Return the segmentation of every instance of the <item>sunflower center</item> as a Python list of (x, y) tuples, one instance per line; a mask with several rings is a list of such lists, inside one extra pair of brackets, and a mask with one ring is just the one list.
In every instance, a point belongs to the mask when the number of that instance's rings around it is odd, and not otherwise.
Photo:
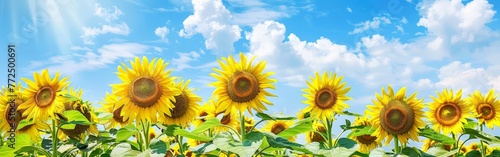
[(259, 91), (259, 83), (256, 77), (249, 73), (245, 71), (238, 71), (229, 79), (227, 87), (227, 92), (230, 99), (236, 102), (242, 103), (243, 102), (247, 102), (252, 100), (258, 95)]
[(123, 118), (125, 117), (121, 116), (120, 115), (120, 114), (123, 108), (123, 106), (121, 106), (121, 107), (117, 109), (114, 111), (113, 112), (113, 118), (116, 122), (123, 123), (124, 123), (124, 119)]
[(277, 135), (281, 132), (287, 128), (282, 124), (278, 124), (280, 123), (273, 125), (272, 130), (271, 128), (271, 132), (272, 132)]
[(184, 94), (180, 94), (182, 95), (175, 96), (176, 103), (172, 102), (173, 103), (175, 107), (172, 109), (171, 110), (171, 116), (168, 117), (174, 118), (178, 118), (183, 116), (187, 113), (189, 105), (189, 101), (186, 95)]
[(381, 124), (382, 128), (388, 132), (390, 134), (401, 134), (406, 133), (412, 128), (414, 121), (414, 113), (412, 108), (404, 102), (399, 100), (392, 100), (381, 110), (380, 114)]
[(25, 101), (17, 98), (15, 101), (15, 105), (14, 109), (9, 103), (7, 110), (5, 112), (5, 118), (9, 124), (13, 124), (17, 125), (23, 119), (22, 115), (23, 111), (16, 108)]
[(38, 107), (43, 108), (48, 106), (52, 104), (52, 103), (55, 99), (56, 95), (56, 91), (50, 86), (46, 86), (44, 87), (43, 87), (39, 90), (38, 91), (35, 96), (35, 102)]
[(325, 88), (318, 91), (315, 96), (315, 102), (316, 106), (322, 109), (328, 109), (335, 105), (335, 104), (337, 100), (337, 96), (335, 92), (331, 89), (330, 89)]
[(440, 105), (437, 110), (436, 117), (437, 121), (443, 125), (447, 125), (447, 126), (455, 124), (459, 121), (461, 113), (460, 107), (455, 104), (451, 103), (445, 103), (447, 104)]
[(137, 106), (145, 108), (152, 106), (157, 103), (157, 102), (161, 96), (161, 89), (156, 81), (156, 80), (146, 76), (142, 76), (133, 81), (130, 88), (129, 97), (130, 97), (132, 102), (134, 102)]
[(206, 120), (205, 116), (209, 115), (208, 114), (207, 112), (203, 111), (199, 114), (199, 117), (205, 117), (200, 120), (203, 122), (207, 121)]
[(491, 105), (489, 104), (481, 104), (477, 107), (478, 113), (482, 113), (481, 117), (486, 120), (488, 120), (492, 119), (495, 115), (496, 114)]
[[(87, 125), (84, 125), (78, 124), (76, 125), (75, 125), (74, 129), (65, 129), (61, 128), (61, 131), (65, 134), (71, 137), (78, 138), (78, 135), (82, 134), (85, 131), (91, 126)], [(83, 106), (83, 105), (78, 103), (79, 102), (74, 102), (77, 103), (75, 106), (68, 107), (70, 108), (66, 110), (76, 110), (83, 114), (87, 119), (87, 120), (91, 122), (93, 121), (91, 118), (91, 114), (88, 109)]]
[[(311, 140), (313, 142), (322, 142), (326, 141), (320, 134), (316, 132), (312, 132), (313, 134)], [(317, 130), (318, 132), (325, 133), (326, 131), (324, 127), (318, 127)]]
[[(221, 120), (220, 119), (221, 124), (227, 125), (231, 122), (231, 118), (230, 114), (226, 114), (228, 115), (224, 115)], [(225, 112), (221, 112), (216, 115), (217, 116), (224, 113)]]
[(356, 139), (357, 139), (359, 143), (368, 145), (369, 144), (374, 143), (377, 138), (377, 137), (369, 135), (360, 135), (362, 136), (357, 136)]

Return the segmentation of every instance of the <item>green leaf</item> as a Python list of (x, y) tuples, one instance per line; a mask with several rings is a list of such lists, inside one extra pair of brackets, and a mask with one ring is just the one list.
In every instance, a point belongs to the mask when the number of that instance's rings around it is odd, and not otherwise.
[(500, 155), (500, 150), (494, 150), (486, 157), (499, 157)]
[(124, 128), (120, 128), (117, 132), (116, 137), (116, 141), (119, 142), (128, 140), (131, 136), (139, 132), (138, 131), (138, 130), (125, 127)]
[(203, 133), (205, 131), (211, 128), (218, 127), (216, 126), (220, 126), (222, 125), (218, 119), (216, 118), (210, 118), (208, 119), (203, 123), (197, 127), (192, 131), (192, 133), (197, 134)]
[(383, 151), (385, 150), (381, 148), (377, 148), (373, 150), (372, 150), (369, 155), (370, 156), (385, 157), (389, 157), (391, 156), (387, 155), (385, 151)]
[(97, 118), (102, 121), (106, 121), (111, 119), (112, 117), (113, 119), (113, 115), (112, 113), (102, 112), (98, 114)]
[(89, 156), (93, 157), (98, 156), (99, 156), (103, 153), (105, 152), (101, 149), (96, 149), (92, 151)]
[(347, 157), (352, 155), (355, 151), (356, 153), (357, 148), (352, 148), (348, 149), (343, 147), (337, 147), (330, 150), (320, 150), (320, 153), (318, 153), (327, 157), (332, 157), (343, 156)]
[(469, 134), (471, 137), (472, 138), (477, 138), (490, 144), (491, 145), (496, 144), (500, 144), (500, 139), (494, 136), (489, 134), (482, 131), (475, 130), (473, 129), (465, 128), (465, 134)]
[(289, 128), (284, 130), (277, 135), (284, 138), (288, 138), (296, 136), (300, 134), (308, 132), (313, 131), (312, 123), (308, 123), (308, 121), (303, 121), (299, 122), (295, 125)]
[(467, 122), (468, 123), (464, 124), (464, 128), (475, 129), (476, 129), (476, 128), (478, 124), (479, 123), (475, 122), (475, 120), (468, 118), (466, 118)]
[(354, 156), (355, 155), (359, 157), (369, 157), (369, 154), (365, 154), (358, 151), (354, 152), (352, 155)]
[(354, 147), (357, 143), (357, 142), (348, 138), (340, 138), (338, 141), (338, 146), (343, 147), (349, 149)]
[(426, 137), (437, 142), (450, 145), (455, 143), (455, 140), (452, 138), (445, 135), (439, 133), (430, 128), (426, 127), (426, 128), (420, 130), (419, 135), (425, 137)]
[(156, 138), (151, 140), (150, 147), (154, 153), (156, 153), (165, 154), (166, 152), (167, 147), (166, 146), (167, 144), (162, 140)]
[(189, 149), (197, 154), (206, 154), (217, 149), (213, 143), (209, 142), (207, 143), (203, 143), (197, 146), (193, 146)]
[(30, 121), (26, 119), (21, 120), (19, 123), (18, 123), (16, 131), (17, 130), (19, 130), (27, 126), (35, 124), (34, 123), (34, 121)]
[(139, 156), (142, 152), (136, 150), (132, 150), (130, 144), (126, 143), (121, 143), (119, 144), (113, 148), (112, 152), (111, 152), (110, 156), (117, 157), (135, 157)]
[(340, 125), (341, 129), (346, 130), (346, 128), (350, 128), (351, 124), (351, 122), (347, 119), (345, 119), (345, 123), (346, 121), (345, 125), (341, 125), (341, 127)]
[(262, 143), (262, 140), (256, 141), (251, 141), (251, 145), (249, 146), (243, 146), (241, 142), (236, 141), (229, 133), (223, 133), (216, 135), (213, 142), (216, 147), (224, 151), (227, 151), (232, 152), (244, 157), (251, 156), (253, 155)]
[(355, 113), (354, 113), (347, 111), (343, 111), (343, 112), (339, 114), (341, 115), (345, 115), (359, 117), (363, 116), (363, 115)]
[(263, 120), (293, 120), (297, 118), (294, 117), (286, 116), (278, 115), (274, 115), (272, 116), (265, 113), (260, 112), (255, 115)]
[(263, 133), (259, 132), (252, 131), (247, 134), (246, 135), (247, 138), (242, 142), (243, 146), (251, 146), (252, 142), (253, 142), (263, 139), (264, 135)]
[(174, 136), (174, 131), (179, 128), (181, 127), (177, 125), (169, 125), (167, 126), (163, 129), (163, 133), (167, 135), (168, 136)]
[(349, 138), (350, 137), (355, 136), (370, 135), (374, 132), (375, 132), (376, 129), (374, 128), (371, 127), (373, 126), (364, 126), (364, 127), (360, 129), (356, 129), (352, 131), (351, 132), (347, 137)]
[(207, 136), (193, 133), (191, 133), (183, 129), (178, 129), (174, 131), (174, 135), (178, 135), (186, 137), (192, 139), (202, 141), (209, 141), (213, 140), (212, 137)]
[(15, 152), (15, 154), (20, 154), (25, 152), (27, 153), (31, 153), (35, 151), (38, 153), (39, 153), (46, 156), (52, 156), (52, 154), (46, 150), (40, 147), (36, 146), (25, 146), (23, 147), (22, 147)]
[(73, 124), (86, 125), (90, 125), (91, 123), (80, 111), (74, 110), (68, 110), (63, 112), (63, 116), (66, 118), (67, 124)]
[[(3, 143), (4, 145), (0, 147), (0, 156), (4, 157), (11, 156), (15, 156), (15, 154), (14, 152), (25, 146), (27, 146), (31, 145), (30, 135), (26, 133), (21, 133), (23, 134), (19, 134), (15, 135), (14, 142), (13, 144), (11, 140), (12, 139), (7, 138), (7, 142)], [(6, 132), (6, 135), (10, 135), (10, 132)]]
[(70, 94), (67, 94), (65, 95), (66, 99), (65, 98), (66, 102), (80, 101), (78, 100), (81, 100), (77, 97)]
[(421, 155), (420, 154), (417, 148), (411, 147), (406, 147), (402, 149), (401, 153), (407, 155), (411, 157), (415, 157), (413, 156), (417, 157)]
[(477, 150), (473, 150), (469, 152), (464, 156), (467, 157), (480, 157), (481, 155), (480, 151)]

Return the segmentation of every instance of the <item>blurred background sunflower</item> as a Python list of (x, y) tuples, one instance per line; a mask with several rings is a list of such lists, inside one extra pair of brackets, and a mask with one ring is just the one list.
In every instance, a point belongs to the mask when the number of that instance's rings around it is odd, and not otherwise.
[(429, 111), (426, 113), (428, 118), (432, 125), (434, 130), (438, 132), (443, 132), (446, 136), (450, 133), (457, 134), (463, 132), (463, 123), (467, 123), (467, 118), (471, 117), (472, 108), (466, 104), (462, 99), (461, 101), (462, 94), (462, 90), (459, 90), (455, 95), (452, 89), (444, 89), (441, 93), (437, 91), (438, 97), (431, 96), (433, 102), (430, 103), (429, 107)]
[(102, 102), (99, 103), (103, 106), (99, 109), (99, 111), (107, 113), (111, 113), (112, 117), (108, 119), (101, 121), (100, 123), (105, 125), (107, 130), (113, 128), (118, 128), (116, 129), (122, 128), (131, 123), (132, 120), (130, 119), (125, 120), (120, 114), (123, 108), (123, 106), (121, 106), (117, 108), (116, 101), (117, 103), (117, 97), (114, 95), (110, 94), (106, 91), (106, 95)]
[[(275, 133), (273, 134), (277, 135), (283, 131), (291, 127), (294, 123), (294, 121), (292, 120), (270, 120), (265, 122), (267, 123), (262, 127), (261, 131), (265, 131)], [(288, 138), (288, 140), (293, 142), (295, 141), (295, 137), (292, 137)]]
[(374, 105), (368, 106), (368, 110), (366, 112), (372, 120), (372, 126), (379, 126), (372, 135), (378, 137), (379, 142), (385, 139), (386, 146), (396, 135), (401, 144), (407, 144), (409, 139), (419, 142), (418, 136), (419, 128), (422, 128), (426, 125), (423, 120), (423, 99), (416, 99), (416, 92), (407, 98), (406, 97), (406, 87), (403, 87), (395, 94), (391, 86), (389, 84), (387, 93), (383, 87), (381, 94), (376, 93), (376, 99), (372, 99)]
[(205, 122), (208, 115), (208, 113), (210, 113), (215, 112), (211, 110), (215, 110), (214, 106), (212, 101), (213, 101), (211, 98), (210, 100), (204, 103), (203, 104), (200, 108), (200, 112), (199, 110), (198, 114), (193, 122), (194, 127), (195, 126), (198, 126)]
[[(63, 112), (66, 111), (75, 110), (79, 112), (84, 116), (85, 116), (90, 123), (99, 121), (93, 109), (89, 104), (82, 101), (82, 90), (75, 90), (72, 86), (69, 90), (67, 88), (69, 95), (79, 99), (71, 101), (66, 101), (64, 104), (64, 108)], [(88, 125), (84, 125), (78, 124), (72, 129), (68, 129), (60, 128), (60, 130), (58, 133), (58, 138), (62, 140), (66, 140), (69, 136), (70, 137), (77, 139), (83, 139), (86, 137), (82, 137), (83, 133), (87, 131), (89, 133), (96, 135), (99, 133), (97, 129), (97, 125), (95, 122), (94, 124)], [(65, 118), (63, 117), (59, 117), (63, 119)]]
[[(251, 131), (251, 130), (255, 124), (255, 120), (251, 117), (247, 116), (244, 116), (245, 128), (245, 132), (247, 132), (247, 133)], [(237, 121), (237, 124), (235, 128), (234, 129), (241, 133), (240, 124), (241, 126), (241, 121), (239, 118)]]
[(52, 80), (47, 69), (43, 70), (41, 75), (38, 73), (34, 72), (34, 81), (30, 80), (26, 78), (21, 78), (28, 86), (24, 91), (23, 95), (27, 98), (26, 102), (25, 102), (18, 106), (18, 110), (23, 110), (23, 116), (27, 116), (27, 119), (46, 121), (50, 118), (55, 118), (54, 113), (60, 113), (63, 108), (63, 103), (65, 102), (65, 98), (66, 90), (61, 90), (68, 86), (69, 82), (67, 82), (68, 78), (69, 77), (65, 77), (60, 80), (59, 81), (60, 73), (56, 72), (54, 77)]
[(137, 123), (146, 121), (156, 123), (157, 121), (157, 113), (164, 114), (171, 116), (170, 109), (174, 108), (175, 98), (174, 96), (181, 94), (179, 90), (172, 86), (173, 84), (174, 78), (169, 76), (171, 70), (164, 71), (167, 65), (162, 58), (154, 58), (150, 63), (147, 57), (143, 56), (142, 63), (139, 57), (135, 57), (135, 62), (130, 61), (131, 67), (129, 69), (126, 65), (118, 66), (118, 72), (117, 74), (122, 83), (111, 85), (113, 92), (118, 98), (115, 108), (119, 108), (123, 106), (119, 116), (123, 116), (124, 120), (135, 119)]
[(467, 102), (472, 106), (472, 110), (476, 118), (477, 116), (478, 122), (481, 125), (485, 124), (488, 128), (493, 129), (495, 125), (499, 127), (500, 127), (500, 102), (497, 98), (497, 95), (495, 95), (494, 91), (496, 90), (492, 89), (486, 94), (488, 95), (483, 95), (478, 91), (477, 90), (470, 95), (469, 94), (469, 98), (467, 98)]
[(190, 80), (185, 81), (187, 82), (181, 81), (174, 85), (177, 89), (181, 91), (180, 95), (175, 96), (176, 101), (171, 103), (173, 103), (175, 107), (172, 109), (170, 109), (171, 115), (163, 114), (159, 116), (159, 122), (167, 125), (171, 125), (173, 124), (185, 127), (195, 119), (198, 115), (200, 108), (198, 102), (202, 102), (202, 98), (193, 93), (193, 89), (188, 87)]
[[(264, 89), (270, 88), (271, 89), (276, 89), (273, 83), (278, 81), (277, 80), (268, 78), (274, 73), (270, 72), (263, 73), (266, 63), (263, 61), (254, 66), (252, 64), (254, 57), (248, 63), (246, 57), (240, 51), (240, 62), (236, 63), (231, 54), (227, 59), (222, 56), (222, 60), (218, 60), (221, 69), (214, 69), (215, 73), (209, 74), (213, 77), (217, 79), (217, 81), (210, 84), (216, 88), (213, 92), (213, 96), (219, 99), (221, 108), (226, 109), (226, 112), (231, 112), (238, 111), (242, 114), (247, 109), (252, 115), (252, 109), (261, 112), (268, 109), (263, 103), (270, 105), (274, 105), (265, 96), (275, 96)], [(223, 61), (228, 64), (223, 63), (222, 61)]]
[[(381, 143), (377, 136), (373, 136), (369, 134), (365, 134), (367, 135), (353, 136), (349, 137), (354, 140), (358, 143), (359, 147), (359, 151), (363, 153), (368, 153), (378, 147), (381, 147), (382, 144)], [(354, 122), (354, 126), (361, 126), (359, 125), (366, 126), (373, 126), (369, 120), (365, 117), (356, 117)]]
[(225, 109), (220, 106), (220, 102), (216, 99), (212, 99), (208, 101), (206, 109), (208, 109), (206, 119), (214, 118), (218, 118), (221, 124), (228, 126), (229, 127), (219, 126), (218, 126), (213, 129), (215, 133), (219, 133), (224, 132), (229, 130), (229, 128), (227, 127), (233, 128), (237, 128), (239, 123), (238, 122), (238, 117), (236, 111), (231, 112), (227, 112)]
[(336, 73), (334, 74), (330, 73), (330, 75), (325, 71), (323, 75), (320, 76), (318, 72), (315, 73), (315, 78), (311, 77), (312, 82), (306, 81), (308, 88), (303, 89), (304, 94), (303, 95), (307, 100), (301, 102), (308, 105), (302, 112), (306, 113), (309, 112), (317, 118), (326, 122), (326, 120), (334, 120), (334, 115), (341, 112), (350, 106), (344, 102), (353, 98), (346, 96), (346, 93), (350, 91), (351, 87), (346, 87), (346, 82), (341, 83), (343, 76), (337, 77)]
[(326, 138), (325, 138), (327, 134), (327, 130), (323, 123), (322, 123), (319, 121), (314, 121), (313, 123), (313, 127), (314, 131), (308, 132), (305, 137), (306, 138), (306, 142), (309, 143), (313, 142), (317, 142), (321, 143), (326, 142)]

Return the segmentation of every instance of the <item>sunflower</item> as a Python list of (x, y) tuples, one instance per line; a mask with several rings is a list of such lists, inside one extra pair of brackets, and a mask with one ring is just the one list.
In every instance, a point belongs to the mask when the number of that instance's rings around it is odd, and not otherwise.
[(198, 126), (205, 122), (208, 115), (208, 113), (212, 113), (215, 109), (215, 107), (213, 104), (212, 106), (213, 100), (209, 100), (209, 101), (204, 103), (201, 107), (199, 112), (198, 113), (198, 114), (193, 122), (194, 126)]
[(316, 118), (324, 121), (329, 120), (333, 120), (336, 113), (341, 113), (345, 109), (350, 106), (344, 102), (351, 99), (353, 99), (345, 95), (345, 94), (350, 91), (351, 87), (346, 87), (346, 83), (341, 83), (343, 76), (337, 77), (336, 73), (334, 74), (330, 73), (330, 75), (325, 71), (321, 77), (317, 71), (315, 74), (316, 78), (311, 77), (312, 82), (306, 81), (308, 88), (302, 90), (306, 93), (302, 95), (308, 100), (301, 101), (308, 106), (302, 111), (305, 113), (309, 112), (313, 114)]
[(106, 92), (106, 95), (102, 102), (99, 103), (103, 106), (100, 109), (101, 112), (112, 113), (113, 117), (100, 123), (107, 125), (106, 128), (108, 130), (112, 128), (117, 128), (118, 126), (122, 127), (122, 128), (131, 123), (131, 119), (129, 119), (125, 120), (123, 116), (120, 115), (121, 112), (123, 108), (123, 106), (116, 108), (117, 97)]
[(306, 136), (305, 136), (307, 143), (316, 142), (326, 142), (326, 140), (323, 136), (317, 132), (323, 133), (325, 135), (327, 134), (327, 130), (325, 126), (321, 122), (317, 121), (314, 121), (313, 124), (313, 128), (315, 131), (308, 132)]
[[(467, 148), (468, 152), (467, 153), (474, 150), (481, 151), (481, 149), (480, 144), (475, 142), (471, 142)], [(493, 148), (487, 144), (485, 143), (483, 143), (486, 151), (485, 155), (488, 156), (493, 150)]]
[(143, 122), (148, 121), (153, 123), (157, 123), (157, 113), (164, 114), (172, 116), (171, 109), (175, 107), (174, 104), (176, 101), (175, 96), (182, 94), (178, 89), (172, 86), (174, 78), (169, 76), (171, 70), (164, 71), (168, 63), (165, 63), (163, 59), (159, 58), (160, 59), (155, 58), (150, 62), (148, 62), (148, 58), (144, 56), (141, 63), (140, 57), (135, 57), (135, 62), (130, 61), (131, 65), (131, 69), (124, 65), (118, 67), (118, 76), (122, 82), (121, 84), (115, 84), (111, 85), (114, 95), (118, 96), (118, 100), (115, 108), (121, 108), (120, 116), (123, 116), (123, 120), (136, 119), (138, 124), (139, 120)]
[[(289, 128), (294, 124), (293, 121), (294, 120), (275, 120), (273, 121), (267, 121), (267, 122), (263, 127), (261, 130), (264, 131), (266, 131), (274, 133), (276, 135), (277, 135), (283, 131)], [(295, 142), (295, 137), (289, 137), (288, 140), (293, 142), (294, 140)]]
[(433, 140), (429, 139), (425, 139), (423, 142), (422, 149), (420, 149), (424, 152), (427, 152), (429, 148), (431, 148), (435, 146), (436, 142)]
[[(247, 64), (247, 58), (240, 51), (240, 61), (238, 64), (233, 58), (231, 54), (227, 59), (223, 57), (222, 60), (218, 60), (218, 61), (222, 69), (213, 69), (219, 74), (211, 73), (210, 75), (218, 80), (209, 85), (216, 87), (213, 93), (214, 96), (219, 99), (221, 108), (225, 108), (227, 113), (237, 110), (242, 114), (247, 109), (252, 115), (252, 109), (256, 110), (258, 113), (268, 109), (262, 104), (274, 105), (269, 101), (267, 100), (266, 96), (275, 96), (264, 89), (268, 88), (275, 89), (273, 83), (278, 81), (277, 80), (268, 78), (273, 74), (272, 72), (262, 73), (266, 64), (265, 62), (260, 62), (255, 66), (251, 65), (255, 57), (253, 57)], [(227, 62), (227, 64), (223, 63), (223, 61)]]
[[(19, 124), (22, 120), (26, 120), (27, 116), (23, 114), (24, 110), (18, 109), (16, 110), (20, 104), (22, 104), (28, 100), (23, 94), (20, 82), (15, 87), (13, 91), (7, 89), (7, 88), (3, 87), (1, 91), (0, 98), (0, 118), (6, 118), (4, 119), (0, 119), (0, 132), (8, 133), (9, 131), (13, 131), (11, 127), (12, 124), (16, 126), (15, 135), (19, 134), (26, 133), (30, 135), (30, 139), (36, 142), (40, 141), (42, 132), (39, 132), (39, 130), (50, 130), (49, 126), (43, 122), (39, 120), (30, 122), (33, 124), (26, 125), (21, 128), (17, 128)], [(10, 102), (13, 97), (14, 101), (14, 109), (9, 102)]]
[(450, 133), (458, 134), (463, 131), (463, 123), (467, 123), (466, 118), (471, 117), (472, 108), (467, 105), (465, 101), (461, 100), (462, 94), (462, 90), (460, 90), (454, 95), (452, 90), (444, 89), (442, 93), (437, 92), (438, 97), (430, 96), (434, 100), (429, 106), (429, 111), (425, 114), (427, 114), (429, 119), (433, 126), (433, 129), (438, 132), (442, 131), (446, 135)]
[[(213, 117), (220, 118), (220, 123), (224, 125), (228, 126), (232, 128), (236, 128), (238, 125), (238, 119), (239, 119), (236, 112), (231, 112), (227, 113), (225, 109), (220, 106), (220, 102), (216, 99), (211, 99), (204, 105), (206, 105), (207, 113), (206, 119), (215, 118)], [(230, 129), (227, 127), (222, 126), (218, 126), (214, 128), (214, 132), (217, 133), (228, 131)]]
[(43, 70), (41, 75), (35, 72), (34, 75), (34, 81), (24, 78), (21, 79), (29, 86), (24, 91), (23, 95), (27, 97), (27, 101), (22, 104), (18, 105), (18, 110), (24, 110), (23, 116), (27, 116), (27, 119), (32, 119), (36, 120), (46, 121), (50, 118), (55, 118), (54, 113), (62, 112), (63, 104), (65, 101), (65, 91), (61, 90), (67, 87), (69, 83), (67, 81), (68, 77), (65, 77), (60, 80), (59, 81), (60, 73), (56, 72), (55, 76), (52, 80), (47, 69)]
[(422, 111), (423, 107), (423, 99), (416, 99), (416, 92), (407, 98), (406, 97), (406, 87), (402, 88), (395, 94), (390, 84), (388, 87), (388, 94), (383, 87), (382, 90), (382, 95), (376, 93), (376, 100), (372, 99), (373, 105), (368, 106), (367, 114), (371, 117), (373, 126), (379, 126), (372, 135), (378, 137), (379, 142), (385, 138), (385, 145), (389, 144), (393, 137), (397, 135), (398, 140), (403, 144), (408, 143), (408, 138), (418, 142), (419, 141), (418, 136), (419, 128), (423, 128), (426, 124), (422, 119), (424, 112)]
[[(180, 154), (179, 146), (180, 145), (176, 144), (172, 146), (171, 146), (169, 150), (167, 150), (165, 157), (175, 157), (180, 156), (181, 152)], [(195, 157), (196, 155), (192, 152), (188, 150), (185, 150), (184, 152), (184, 156), (187, 157)]]
[[(381, 146), (382, 145), (381, 143), (377, 136), (373, 136), (369, 134), (365, 134), (367, 135), (353, 136), (350, 138), (354, 140), (359, 144), (359, 151), (363, 153), (368, 153), (374, 149)], [(354, 124), (356, 126), (360, 125), (369, 126), (373, 126), (369, 120), (365, 117), (356, 117)]]
[(188, 89), (187, 87), (190, 81), (191, 80), (187, 80), (184, 85), (184, 81), (180, 81), (179, 83), (174, 85), (177, 89), (181, 91), (181, 95), (175, 96), (176, 101), (172, 102), (175, 107), (170, 110), (171, 115), (164, 114), (159, 116), (159, 121), (165, 124), (170, 125), (174, 124), (181, 126), (186, 126), (196, 118), (200, 109), (198, 102), (201, 102), (202, 98), (193, 93), (193, 89)]
[[(72, 86), (68, 91), (69, 95), (74, 97), (78, 99), (76, 100), (71, 101), (67, 101), (64, 103), (64, 107), (63, 111), (75, 110), (80, 112), (81, 113), (86, 117), (89, 122), (94, 122), (98, 121), (98, 119), (94, 112), (93, 108), (87, 103), (84, 103), (81, 98), (82, 92), (84, 92), (80, 89), (81, 90), (75, 90)], [(74, 138), (78, 139), (80, 135), (86, 131), (90, 133), (95, 135), (99, 133), (98, 132), (96, 124), (94, 123), (95, 124), (87, 125), (81, 125), (79, 124), (75, 125), (74, 129), (65, 129), (61, 128), (59, 133), (58, 131), (58, 138), (62, 140), (67, 138), (68, 136)], [(66, 118), (64, 117), (60, 117), (64, 119)]]
[(188, 138), (187, 140), (187, 144), (191, 147), (195, 147), (199, 145), (207, 143), (208, 142), (196, 140)]
[(484, 96), (478, 91), (476, 91), (470, 95), (469, 96), (468, 101), (471, 105), (469, 106), (473, 106), (473, 112), (478, 119), (478, 123), (481, 124), (485, 123), (488, 128), (493, 129), (494, 125), (496, 125), (500, 127), (500, 102), (495, 94), (493, 89), (491, 89), (488, 93), (488, 94)]

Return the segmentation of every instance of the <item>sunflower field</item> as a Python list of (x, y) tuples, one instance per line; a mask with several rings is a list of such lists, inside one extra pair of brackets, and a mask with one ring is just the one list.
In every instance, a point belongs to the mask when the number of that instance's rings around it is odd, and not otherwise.
[[(48, 70), (33, 73), (33, 78), (22, 78), (23, 84), (19, 83), (3, 87), (0, 94), (0, 157), (19, 156), (83, 156), (139, 156), (194, 157), (227, 156), (231, 157), (298, 156), (342, 157), (391, 156), (429, 157), (431, 156), (500, 157), (500, 136), (486, 133), (482, 129), (500, 127), (500, 101), (492, 88), (487, 94), (476, 91), (469, 95), (462, 95), (462, 90), (443, 89), (429, 98), (430, 103), (424, 103), (424, 98), (419, 97), (416, 91), (407, 91), (405, 87), (394, 89), (389, 85), (376, 92), (364, 113), (353, 113), (348, 111), (351, 97), (347, 96), (351, 88), (344, 82), (342, 75), (330, 72), (317, 72), (306, 81), (307, 88), (303, 89), (303, 103), (305, 107), (295, 115), (274, 115), (266, 113), (267, 107), (274, 104), (267, 98), (276, 96), (269, 89), (275, 89), (273, 72), (264, 72), (266, 65), (264, 61), (253, 64), (255, 57), (249, 58), (240, 52), (238, 61), (231, 56), (218, 59), (219, 68), (214, 68), (210, 76), (217, 80), (209, 85), (215, 87), (212, 96), (202, 103), (202, 98), (193, 93), (194, 88), (189, 86), (190, 80), (184, 80), (172, 75), (167, 62), (160, 58), (137, 57), (130, 61), (130, 66), (125, 63), (118, 66), (116, 74), (121, 82), (109, 85), (113, 88), (99, 103), (100, 108), (81, 97), (83, 90), (72, 87), (69, 78), (57, 72), (51, 77)], [(297, 142), (297, 135), (305, 135), (306, 143)], [(340, 115), (353, 117), (354, 121), (337, 119)], [(333, 128), (340, 128), (341, 132), (334, 132)]]

